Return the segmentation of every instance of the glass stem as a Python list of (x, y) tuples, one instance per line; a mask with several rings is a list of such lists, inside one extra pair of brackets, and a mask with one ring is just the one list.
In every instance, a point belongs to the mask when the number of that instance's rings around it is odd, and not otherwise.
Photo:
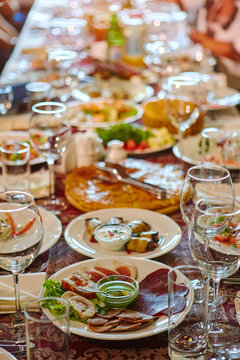
[(14, 290), (15, 296), (15, 321), (18, 322), (22, 321), (23, 317), (21, 309), (20, 297), (19, 280), (19, 273), (13, 273)]
[(55, 189), (54, 172), (54, 161), (50, 161), (48, 162), (49, 176), (49, 196), (50, 200), (55, 200)]
[(219, 295), (220, 279), (216, 280), (213, 280), (213, 291), (214, 289), (213, 293), (214, 299), (212, 300), (216, 300), (216, 299)]

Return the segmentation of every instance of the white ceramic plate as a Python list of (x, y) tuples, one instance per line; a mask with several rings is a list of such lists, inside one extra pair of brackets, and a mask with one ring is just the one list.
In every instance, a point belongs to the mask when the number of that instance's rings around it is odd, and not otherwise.
[(239, 104), (240, 102), (240, 93), (236, 90), (235, 89), (226, 87), (226, 88), (221, 89), (221, 91), (219, 94), (215, 95), (211, 102), (210, 102), (206, 105), (206, 109), (209, 110), (220, 110), (235, 106)]
[(93, 211), (79, 216), (69, 223), (65, 230), (64, 236), (66, 241), (70, 247), (80, 253), (92, 258), (118, 256), (125, 256), (127, 259), (130, 255), (124, 250), (118, 251), (108, 251), (100, 247), (98, 243), (94, 242), (91, 242), (86, 230), (85, 223), (86, 218), (98, 217), (103, 222), (107, 222), (112, 216), (122, 216), (125, 221), (130, 221), (136, 219), (140, 219), (150, 224), (152, 231), (159, 231), (159, 236), (165, 237), (158, 247), (153, 250), (142, 253), (131, 252), (131, 255), (139, 258), (147, 258), (151, 259), (162, 255), (170, 251), (177, 246), (181, 239), (182, 235), (180, 227), (170, 217), (150, 210), (126, 208), (114, 208), (112, 209), (108, 209)]
[(3, 360), (16, 360), (16, 359), (12, 354), (5, 350), (1, 348), (0, 349), (0, 359)]
[(57, 242), (61, 235), (62, 231), (62, 226), (60, 220), (52, 213), (41, 207), (39, 207), (40, 214), (42, 217), (44, 232), (42, 246), (40, 250), (39, 254), (41, 254), (48, 250)]
[[(127, 92), (128, 96), (132, 101), (139, 102), (139, 103), (148, 100), (154, 95), (154, 91), (152, 87), (148, 85), (142, 84), (141, 88), (139, 92), (133, 91), (133, 86), (130, 84), (129, 86), (129, 81), (123, 80), (119, 81), (118, 79), (118, 83), (120, 91)], [(95, 88), (96, 90), (96, 85), (92, 84), (85, 84), (81, 85), (78, 89), (72, 92), (73, 96), (78, 100), (82, 100), (86, 94), (89, 98), (89, 100), (95, 98), (99, 98), (97, 97), (92, 97), (89, 95)], [(105, 97), (104, 92), (108, 94), (108, 97), (112, 98), (111, 97), (111, 90), (115, 90), (113, 89), (116, 88), (116, 84), (114, 83), (111, 88), (111, 82), (109, 86), (108, 85), (108, 81), (102, 81), (102, 88), (100, 88), (100, 93), (101, 91), (100, 97)], [(139, 87), (138, 83), (136, 86)]]
[[(201, 158), (199, 142), (201, 138), (201, 134), (197, 134), (199, 135), (190, 136), (182, 140), (181, 143), (177, 143), (177, 144), (173, 146), (172, 150), (175, 156), (183, 161), (192, 165), (197, 165), (201, 164)], [(233, 165), (227, 165), (226, 167), (231, 170), (238, 169), (238, 167)]]
[[(104, 127), (108, 127), (117, 124), (121, 122), (127, 123), (131, 123), (138, 120), (142, 117), (143, 113), (143, 110), (141, 106), (137, 104), (130, 101), (124, 100), (118, 100), (120, 101), (135, 108), (137, 112), (135, 115), (113, 122), (103, 122), (95, 123), (90, 120), (88, 121), (83, 121), (79, 120), (78, 116), (81, 115), (81, 104), (85, 103), (83, 102), (75, 102), (69, 103), (68, 108), (68, 112), (70, 124), (77, 127), (82, 129), (89, 128)], [(89, 101), (86, 103), (100, 103), (104, 100), (110, 100), (111, 102), (111, 99), (107, 99), (97, 98)]]
[[(97, 333), (90, 330), (87, 325), (80, 322), (70, 321), (70, 332), (74, 334), (90, 338), (106, 340), (130, 340), (155, 335), (168, 329), (168, 320), (167, 316), (162, 316), (156, 321), (148, 326), (138, 330), (118, 333)], [(117, 260), (122, 262), (127, 261), (125, 257), (118, 257), (116, 258), (102, 258), (87, 260), (73, 264), (57, 272), (51, 276), (51, 279), (60, 280), (71, 275), (74, 271), (81, 272), (81, 266), (92, 268), (94, 267), (96, 263), (101, 264), (102, 267), (113, 268), (113, 261)], [(151, 260), (128, 257), (127, 262), (136, 266), (138, 270), (138, 283), (149, 274), (161, 268), (165, 268), (170, 269), (170, 267), (164, 264)], [(181, 312), (175, 315), (178, 323), (185, 317), (191, 306), (192, 298), (192, 292), (190, 292), (187, 297), (187, 303), (185, 309)], [(40, 296), (44, 296), (44, 289), (42, 289)], [(62, 327), (60, 323), (58, 327)]]

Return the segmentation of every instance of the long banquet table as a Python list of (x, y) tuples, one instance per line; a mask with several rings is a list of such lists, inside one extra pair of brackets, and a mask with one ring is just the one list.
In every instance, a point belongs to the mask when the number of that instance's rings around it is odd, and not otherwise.
[[(90, 339), (75, 335), (71, 335), (71, 360), (121, 360), (135, 360), (139, 359), (148, 360), (160, 360), (169, 359), (167, 345), (167, 333), (166, 331), (157, 335), (141, 339), (125, 341), (105, 341)], [(69, 222), (82, 213), (78, 210), (69, 205), (69, 208), (59, 215), (61, 221), (63, 226), (63, 230), (60, 238), (54, 246), (45, 253), (37, 257), (33, 264), (26, 270), (27, 272), (42, 271), (46, 271), (48, 277), (57, 271), (71, 264), (87, 259), (87, 257), (75, 251), (68, 246), (64, 238), (64, 229)], [(19, 41), (9, 61), (6, 65), (2, 73), (0, 80), (1, 83), (10, 83), (22, 82), (22, 79), (16, 70), (19, 65), (19, 58), (22, 47), (27, 44), (30, 48), (30, 40), (40, 46), (42, 42), (38, 43), (39, 38), (35, 36), (35, 32), (30, 32), (31, 25), (37, 12), (37, 6), (46, 0), (36, 1), (20, 36)], [(188, 244), (187, 233), (187, 229), (182, 219), (180, 211), (177, 211), (169, 216), (178, 223), (182, 230), (182, 239), (178, 246), (168, 253), (153, 260), (172, 266), (184, 264), (193, 264)], [(175, 157), (170, 149), (147, 158), (149, 161), (158, 162), (163, 164), (174, 163), (178, 163), (179, 160)], [(59, 196), (64, 194), (64, 183), (65, 175), (57, 175), (56, 182), (56, 194)], [(218, 117), (220, 122), (225, 117), (238, 120), (238, 112), (234, 109), (230, 109), (229, 113)], [(0, 325), (8, 324), (9, 319), (9, 315), (0, 315)], [(0, 130), (10, 130), (3, 117), (0, 122)], [(17, 354), (16, 357), (21, 360), (26, 358), (25, 354)], [(216, 125), (217, 119), (210, 118)], [(11, 129), (18, 128), (18, 124)], [(9, 120), (8, 125), (11, 125)]]
[[(168, 352), (167, 331), (166, 331), (150, 337), (135, 340), (125, 341), (105, 341), (85, 338), (80, 336), (71, 335), (71, 360), (117, 360), (121, 359), (128, 360), (143, 359), (160, 360), (169, 359)], [(35, 261), (26, 271), (39, 271), (39, 268), (47, 272), (47, 278), (57, 271), (71, 264), (87, 259), (87, 257), (75, 251), (68, 246), (64, 238), (64, 229), (69, 222), (81, 214), (81, 212), (71, 206), (59, 215), (63, 228), (62, 235), (58, 241), (48, 252), (41, 255)], [(188, 238), (186, 226), (182, 219), (180, 211), (178, 211), (169, 216), (178, 223), (182, 231), (182, 239), (177, 247), (168, 253), (153, 260), (166, 264), (172, 267), (184, 264), (191, 264), (193, 263), (188, 244)], [(170, 163), (177, 163), (177, 160), (170, 150), (149, 158), (150, 161), (158, 162), (163, 164)], [(64, 175), (58, 175), (56, 183), (56, 192), (58, 196), (63, 194), (64, 190)], [(9, 315), (0, 315), (0, 323), (7, 323), (9, 320)], [(26, 355), (18, 353), (17, 358), (23, 360)], [(214, 359), (210, 354), (209, 358)], [(233, 288), (228, 288), (234, 290)]]

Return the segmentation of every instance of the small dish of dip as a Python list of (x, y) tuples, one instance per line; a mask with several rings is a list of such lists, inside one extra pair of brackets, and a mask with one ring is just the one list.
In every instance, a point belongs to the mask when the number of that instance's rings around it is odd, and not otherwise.
[(97, 295), (99, 299), (103, 301), (110, 308), (124, 308), (131, 304), (138, 296), (139, 290), (139, 286), (137, 281), (133, 278), (128, 276), (122, 275), (110, 275), (112, 276), (107, 276), (99, 280), (97, 284)]
[(98, 226), (94, 231), (94, 237), (101, 247), (107, 250), (113, 251), (117, 251), (122, 250), (125, 244), (130, 240), (132, 235), (132, 231), (130, 227), (124, 224), (105, 224)]

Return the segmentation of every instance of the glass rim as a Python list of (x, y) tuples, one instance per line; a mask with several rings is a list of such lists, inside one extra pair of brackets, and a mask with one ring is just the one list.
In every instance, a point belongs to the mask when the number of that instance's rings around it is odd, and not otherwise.
[(178, 272), (179, 272), (190, 281), (187, 276), (188, 275), (184, 274), (181, 270), (183, 269), (188, 270), (194, 270), (198, 272), (202, 275), (202, 279), (203, 283), (207, 283), (209, 279), (209, 275), (205, 272), (203, 271), (196, 265), (186, 264), (188, 265), (180, 265), (170, 268), (168, 274), (168, 282), (175, 283), (177, 282), (177, 278), (173, 280), (172, 278), (171, 280), (171, 274), (177, 271)]
[(27, 197), (29, 200), (30, 201), (24, 204), (19, 203), (17, 204), (22, 205), (21, 207), (9, 209), (0, 209), (0, 213), (6, 213), (6, 212), (10, 213), (26, 209), (35, 204), (34, 196), (31, 193), (23, 191), (7, 190), (9, 191), (4, 191), (0, 192), (0, 204), (3, 203), (8, 203), (10, 204), (12, 202), (9, 202), (2, 200), (2, 196), (5, 195), (6, 199), (5, 199), (6, 201), (8, 194), (9, 196), (24, 195), (26, 199)]
[[(27, 303), (24, 308), (24, 313), (26, 318), (35, 322), (42, 323), (42, 324), (47, 323), (51, 321), (55, 322), (61, 319), (67, 318), (69, 318), (69, 306), (68, 302), (64, 299), (60, 297), (40, 297), (35, 299), (34, 299)], [(54, 319), (50, 317), (48, 317), (45, 320), (37, 319), (29, 314), (29, 311), (31, 311), (30, 306), (31, 306), (35, 303), (39, 303), (41, 306), (41, 302), (46, 301), (48, 300), (59, 300), (64, 304), (66, 308), (66, 312), (64, 314), (56, 315), (58, 316), (54, 315)], [(34, 312), (34, 308), (33, 306), (33, 310)], [(49, 310), (50, 314), (52, 314)]]
[[(203, 164), (205, 165), (196, 165), (189, 168), (187, 172), (187, 175), (191, 178), (195, 180), (199, 180), (199, 181), (203, 180), (207, 182), (214, 182), (226, 179), (227, 179), (229, 176), (231, 180), (230, 172), (229, 170), (221, 166), (217, 165), (209, 165)], [(194, 175), (191, 174), (191, 171), (196, 170), (198, 169), (204, 169), (208, 170), (213, 169), (211, 170), (216, 170), (225, 172), (226, 175), (225, 176), (223, 175), (216, 178), (210, 179), (202, 178), (198, 176)]]
[[(219, 213), (215, 212), (211, 212), (211, 208), (209, 209), (203, 210), (199, 208), (199, 204), (202, 202), (209, 200), (223, 200), (225, 201), (231, 198), (218, 196), (219, 197), (213, 196), (209, 196), (200, 199), (196, 202), (195, 209), (197, 209), (200, 213), (214, 216), (218, 214), (220, 217), (220, 215), (224, 217), (225, 216), (232, 217), (237, 215), (240, 214), (240, 204), (238, 201), (234, 201), (232, 202), (234, 209), (237, 203), (238, 206), (238, 209), (234, 211), (228, 212), (221, 212)], [(216, 206), (219, 206), (217, 203)], [(213, 206), (214, 208), (214, 203)], [(228, 205), (227, 203), (226, 206)], [(225, 203), (224, 204), (225, 206)]]
[[(65, 112), (67, 108), (65, 104), (58, 102), (49, 101), (47, 102), (40, 102), (32, 106), (32, 111), (36, 113), (43, 114), (56, 114), (60, 113)], [(53, 110), (55, 109), (43, 110), (39, 109), (39, 107), (48, 107), (46, 106), (58, 107), (58, 109)]]
[[(9, 142), (4, 145), (1, 145), (0, 147), (0, 151), (6, 154), (14, 154), (16, 153), (21, 154), (29, 151), (30, 149), (30, 145), (26, 142), (15, 142), (17, 143), (13, 142)], [(10, 150), (9, 148), (9, 150), (5, 148), (6, 145), (10, 145), (13, 144), (18, 144), (22, 146), (24, 146), (24, 148), (16, 150), (17, 149)]]
[(46, 82), (36, 81), (35, 82), (31, 82), (27, 83), (25, 87), (28, 92), (45, 92), (50, 90), (51, 88), (51, 84)]

